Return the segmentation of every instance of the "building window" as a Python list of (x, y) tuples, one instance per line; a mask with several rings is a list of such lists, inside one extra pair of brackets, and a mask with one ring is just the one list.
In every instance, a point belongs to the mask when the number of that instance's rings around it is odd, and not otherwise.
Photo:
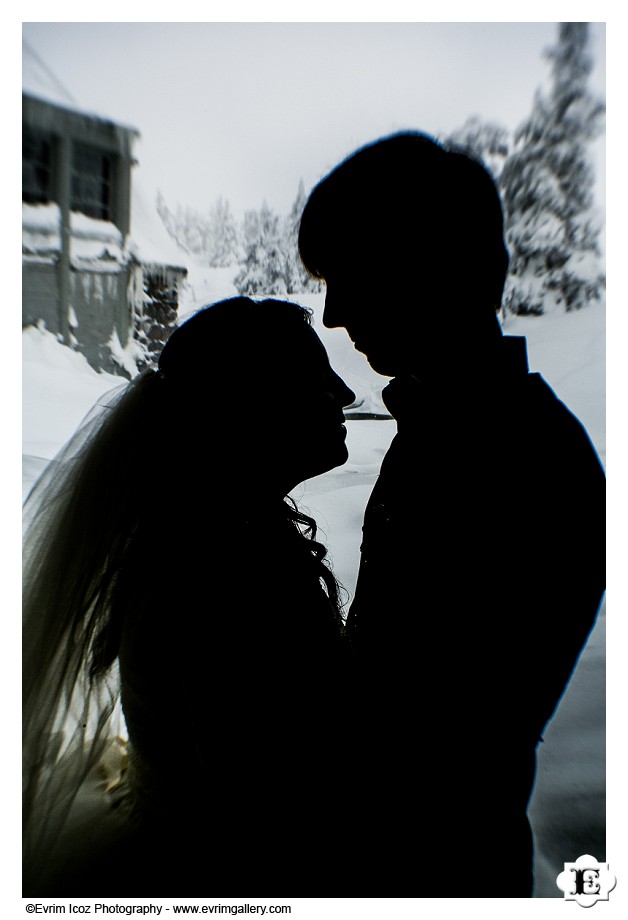
[(73, 144), (72, 163), (71, 210), (80, 212), (98, 219), (113, 220), (113, 202), (112, 187), (114, 168), (114, 156), (95, 147), (81, 142)]
[(22, 197), (25, 202), (34, 203), (43, 203), (51, 201), (53, 197), (52, 180), (52, 155), (53, 145), (51, 136), (23, 127), (23, 148)]

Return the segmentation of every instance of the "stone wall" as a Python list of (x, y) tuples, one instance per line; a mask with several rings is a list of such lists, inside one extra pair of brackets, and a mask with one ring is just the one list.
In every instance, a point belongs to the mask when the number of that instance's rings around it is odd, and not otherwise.
[(160, 353), (169, 336), (177, 325), (180, 287), (187, 273), (186, 269), (153, 263), (143, 263), (141, 267), (142, 273), (142, 292), (141, 303), (137, 304), (135, 310), (134, 336), (144, 356), (138, 363), (138, 369), (155, 368)]

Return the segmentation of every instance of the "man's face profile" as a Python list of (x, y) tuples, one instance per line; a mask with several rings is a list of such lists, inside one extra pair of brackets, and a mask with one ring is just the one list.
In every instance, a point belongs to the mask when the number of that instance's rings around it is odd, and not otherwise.
[(441, 266), (443, 253), (433, 247), (421, 246), (405, 232), (402, 236), (371, 224), (364, 244), (356, 234), (351, 248), (336, 257), (325, 273), (326, 294), (323, 321), (327, 328), (345, 328), (357, 351), (363, 353), (375, 371), (385, 376), (393, 377), (408, 373), (418, 373), (430, 357), (425, 352), (437, 347), (443, 335), (442, 325), (446, 320), (447, 311), (443, 309), (443, 300), (450, 295), (453, 282), (452, 266)]
[(323, 321), (327, 328), (345, 328), (357, 351), (363, 353), (375, 371), (386, 376), (396, 376), (410, 370), (406, 353), (409, 335), (416, 354), (416, 332), (410, 329), (409, 319), (412, 308), (407, 298), (394, 284), (373, 279), (364, 285), (357, 284), (355, 279), (348, 281), (341, 276), (333, 276), (326, 280), (326, 291)]

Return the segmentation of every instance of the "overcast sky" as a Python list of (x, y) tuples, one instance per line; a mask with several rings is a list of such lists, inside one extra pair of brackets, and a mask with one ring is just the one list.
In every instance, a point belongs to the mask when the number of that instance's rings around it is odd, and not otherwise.
[[(417, 23), (413, 22), (273, 23), (24, 22), (22, 36), (78, 106), (137, 128), (141, 134), (139, 157), (142, 182), (151, 195), (159, 187), (171, 208), (178, 203), (206, 210), (219, 195), (228, 198), (237, 214), (266, 200), (279, 211), (288, 211), (302, 177), (308, 189), (351, 150), (389, 132), (410, 128), (446, 135), (473, 114), (513, 129), (528, 115), (536, 89), (548, 86), (550, 68), (542, 53), (557, 40), (556, 22)], [(591, 87), (604, 97), (605, 23), (591, 24), (591, 48), (596, 64)]]

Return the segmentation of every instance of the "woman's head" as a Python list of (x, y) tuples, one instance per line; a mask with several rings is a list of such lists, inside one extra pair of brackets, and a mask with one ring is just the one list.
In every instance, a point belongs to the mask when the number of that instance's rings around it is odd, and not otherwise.
[[(265, 499), (281, 498), (302, 479), (343, 463), (346, 458), (341, 408), (355, 397), (330, 367), (325, 350), (310, 325), (309, 313), (295, 304), (239, 298), (202, 310), (174, 332), (161, 354), (158, 373), (143, 374), (103, 407), (104, 411), (77, 432), (62, 455), (52, 462), (29, 498), (24, 553), (23, 717), (25, 733), (25, 849), (46, 852), (55, 826), (71, 803), (71, 797), (57, 799), (59, 777), (76, 790), (104, 750), (115, 700), (108, 681), (129, 611), (144, 599), (147, 579), (164, 579), (171, 585), (196, 576), (204, 592), (207, 575), (232, 581), (247, 569), (233, 544), (219, 557), (230, 562), (224, 572), (211, 553), (225, 541), (225, 525), (236, 502), (241, 510), (262, 506), (259, 524), (264, 525)], [(335, 617), (340, 613), (338, 585), (324, 562), (325, 548), (315, 541), (316, 525), (287, 501), (277, 501), (275, 520), (287, 521), (306, 544), (303, 590), (322, 581)], [(204, 566), (181, 568), (173, 559), (172, 547), (194, 547)], [(50, 744), (61, 723), (66, 734), (61, 773), (54, 772)], [(242, 551), (271, 554), (273, 545), (263, 544), (259, 528), (247, 530)], [(252, 470), (259, 478), (254, 491), (243, 487), (242, 478)], [(207, 511), (217, 508), (217, 514), (199, 514), (199, 504)], [(232, 515), (238, 531), (243, 517)], [(53, 807), (37, 811), (40, 802)]]
[(177, 448), (183, 453), (188, 449), (199, 452), (199, 460), (211, 458), (211, 465), (224, 474), (240, 475), (252, 469), (266, 478), (270, 487), (285, 494), (299, 482), (346, 462), (342, 407), (354, 401), (355, 395), (332, 370), (323, 345), (312, 328), (310, 311), (292, 302), (269, 300), (257, 302), (241, 296), (217, 303), (196, 313), (173, 333), (160, 355), (159, 367), (169, 415), (178, 432)]

